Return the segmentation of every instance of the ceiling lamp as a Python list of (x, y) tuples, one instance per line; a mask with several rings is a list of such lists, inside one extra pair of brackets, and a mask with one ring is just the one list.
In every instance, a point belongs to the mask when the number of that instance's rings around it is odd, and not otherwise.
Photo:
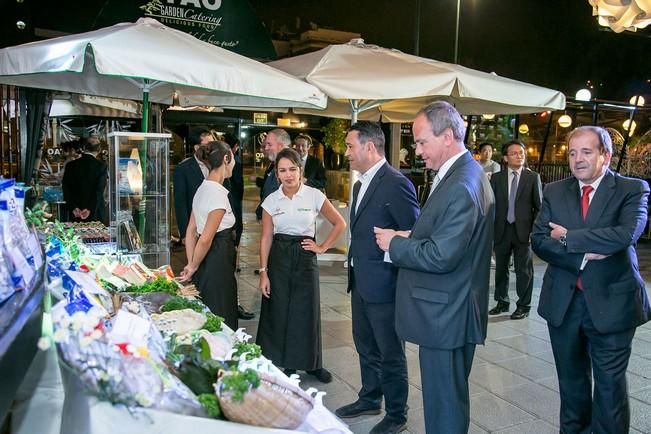
[(528, 134), (529, 130), (529, 128), (527, 124), (525, 123), (519, 125), (518, 130), (519, 133), (524, 135)]
[(590, 5), (593, 7), (593, 16), (598, 16), (598, 23), (603, 26), (611, 28), (614, 32), (619, 33), (626, 30), (635, 32), (638, 29), (642, 29), (651, 24), (651, 0), (589, 0)]
[(576, 92), (575, 99), (578, 101), (590, 101), (591, 97), (591, 92), (587, 89), (583, 88)]
[(567, 128), (571, 126), (572, 124), (572, 119), (569, 115), (565, 114), (561, 116), (560, 116), (557, 122), (559, 126), (563, 128)]
[(645, 100), (643, 96), (639, 95), (640, 96), (632, 96), (629, 101), (630, 104), (636, 106), (640, 107), (644, 106), (645, 102)]
[(495, 118), (495, 114), (483, 114), (482, 117), (483, 119), (488, 120), (493, 120)]

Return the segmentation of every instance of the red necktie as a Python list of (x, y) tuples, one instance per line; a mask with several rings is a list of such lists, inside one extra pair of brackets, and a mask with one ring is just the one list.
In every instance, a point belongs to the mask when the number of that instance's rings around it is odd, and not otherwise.
[[(589, 194), (595, 189), (590, 185), (586, 185), (582, 187), (581, 208), (581, 212), (584, 223), (585, 222), (589, 207), (590, 199)], [(583, 291), (580, 275), (577, 279), (576, 287)]]
[(582, 187), (581, 207), (581, 211), (583, 220), (585, 222), (588, 211), (590, 202), (590, 196), (589, 198), (590, 193), (595, 189), (590, 185), (586, 185)]

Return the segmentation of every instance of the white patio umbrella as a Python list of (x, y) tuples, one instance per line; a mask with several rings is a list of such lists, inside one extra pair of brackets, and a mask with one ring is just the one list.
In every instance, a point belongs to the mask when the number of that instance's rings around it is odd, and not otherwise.
[(143, 101), (145, 108), (148, 101), (171, 105), (176, 92), (182, 106), (208, 105), (239, 108), (258, 107), (262, 108), (293, 107), (324, 108), (327, 100), (321, 91), (311, 85), (256, 61), (199, 40), (188, 34), (168, 27), (151, 18), (141, 18), (135, 23), (122, 23), (98, 30), (0, 49), (0, 83), (5, 84)]
[[(565, 105), (565, 97), (561, 92), (456, 65), (403, 53), (399, 51), (366, 44), (359, 38), (346, 44), (332, 45), (318, 51), (269, 63), (273, 67), (287, 72), (321, 89), (330, 99), (326, 111), (308, 111), (313, 114), (334, 117), (349, 117), (356, 121), (358, 114), (367, 119), (382, 119), (392, 122), (405, 122), (412, 121), (417, 111), (428, 102), (438, 99), (444, 99), (454, 104), (462, 114), (503, 114), (526, 113), (563, 109)], [(309, 112), (304, 110), (294, 110), (303, 113)]]

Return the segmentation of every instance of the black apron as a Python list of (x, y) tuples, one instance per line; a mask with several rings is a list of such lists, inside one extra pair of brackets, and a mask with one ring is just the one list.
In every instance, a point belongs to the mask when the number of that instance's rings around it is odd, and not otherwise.
[(211, 244), (210, 248), (195, 274), (193, 280), (199, 291), (204, 304), (215, 314), (224, 317), (226, 325), (237, 331), (238, 323), (237, 292), (237, 284), (235, 276), (235, 252), (232, 227), (216, 233)]
[(262, 297), (262, 304), (256, 342), (261, 346), (263, 354), (277, 365), (287, 369), (306, 370), (314, 370), (322, 367), (319, 276), (316, 254), (303, 249), (300, 241), (310, 237), (275, 234), (271, 248), (268, 263), (268, 272), (271, 288), (271, 298)]

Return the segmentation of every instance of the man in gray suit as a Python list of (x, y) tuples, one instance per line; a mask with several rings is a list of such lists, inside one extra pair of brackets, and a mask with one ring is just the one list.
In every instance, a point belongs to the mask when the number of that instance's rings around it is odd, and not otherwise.
[(416, 118), (413, 127), (417, 155), (424, 160), (427, 168), (437, 171), (430, 194), (411, 232), (376, 228), (376, 241), (381, 249), (389, 252), (391, 261), (399, 268), (396, 298), (396, 326), (398, 334), (402, 339), (418, 344), (426, 429), (427, 433), (461, 434), (468, 432), (470, 408), (468, 382), (476, 345), (484, 342), (486, 336), (491, 252), (493, 240), (494, 198), (487, 177), (464, 146), (465, 128), (461, 117), (454, 107), (445, 102), (435, 102), (421, 109)]

